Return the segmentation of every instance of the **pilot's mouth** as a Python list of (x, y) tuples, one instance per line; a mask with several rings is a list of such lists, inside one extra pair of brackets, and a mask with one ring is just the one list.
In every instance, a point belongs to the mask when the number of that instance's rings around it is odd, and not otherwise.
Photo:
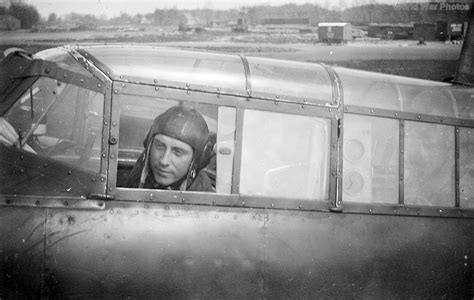
[(162, 177), (166, 177), (170, 175), (171, 173), (171, 172), (159, 169), (158, 168), (157, 173), (158, 175)]

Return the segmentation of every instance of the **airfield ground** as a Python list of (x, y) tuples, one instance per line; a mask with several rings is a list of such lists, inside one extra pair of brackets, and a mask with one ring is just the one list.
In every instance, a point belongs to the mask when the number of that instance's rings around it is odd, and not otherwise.
[(343, 45), (334, 44), (330, 45), (317, 42), (317, 34), (307, 33), (302, 34), (294, 30), (255, 29), (247, 33), (231, 33), (227, 31), (211, 31), (200, 33), (180, 33), (172, 29), (156, 29), (141, 31), (112, 31), (40, 32), (16, 31), (0, 32), (0, 49), (1, 53), (9, 47), (20, 47), (28, 51), (35, 52), (39, 50), (65, 44), (82, 44), (129, 43), (184, 48), (191, 48), (242, 54), (249, 56), (254, 56), (312, 62), (322, 62), (327, 64), (378, 72), (440, 81), (454, 75), (462, 45), (447, 44), (440, 42), (429, 42), (422, 46), (417, 45), (417, 41), (409, 40), (399, 40), (391, 41), (375, 39), (357, 39)]

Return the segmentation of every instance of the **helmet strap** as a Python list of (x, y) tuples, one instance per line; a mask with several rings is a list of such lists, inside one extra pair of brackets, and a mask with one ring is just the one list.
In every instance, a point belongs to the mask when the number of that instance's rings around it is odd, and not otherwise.
[(143, 163), (143, 168), (141, 174), (138, 188), (143, 188), (145, 184), (146, 179), (149, 173), (150, 166), (149, 165), (149, 155), (152, 143), (151, 140), (148, 145), (146, 151), (146, 155), (144, 156)]

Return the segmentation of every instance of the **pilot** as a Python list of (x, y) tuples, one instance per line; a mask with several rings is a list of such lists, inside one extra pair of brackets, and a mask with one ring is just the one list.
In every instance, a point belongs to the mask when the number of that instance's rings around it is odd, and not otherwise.
[(127, 187), (162, 189), (188, 191), (215, 191), (211, 180), (203, 169), (210, 161), (212, 148), (210, 136), (207, 124), (202, 115), (194, 108), (184, 105), (178, 105), (169, 109), (154, 119), (144, 141), (145, 149), (132, 170), (128, 179)]

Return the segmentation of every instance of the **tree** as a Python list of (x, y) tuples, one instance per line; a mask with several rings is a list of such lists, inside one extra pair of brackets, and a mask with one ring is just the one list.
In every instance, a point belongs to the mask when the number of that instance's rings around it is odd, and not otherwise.
[(21, 3), (14, 3), (9, 6), (8, 13), (9, 14), (21, 21), (21, 28), (29, 29), (38, 24), (40, 20), (40, 15), (35, 7), (27, 4)]
[(57, 20), (57, 15), (55, 13), (51, 13), (48, 18), (47, 22), (51, 24), (51, 23), (55, 23)]

